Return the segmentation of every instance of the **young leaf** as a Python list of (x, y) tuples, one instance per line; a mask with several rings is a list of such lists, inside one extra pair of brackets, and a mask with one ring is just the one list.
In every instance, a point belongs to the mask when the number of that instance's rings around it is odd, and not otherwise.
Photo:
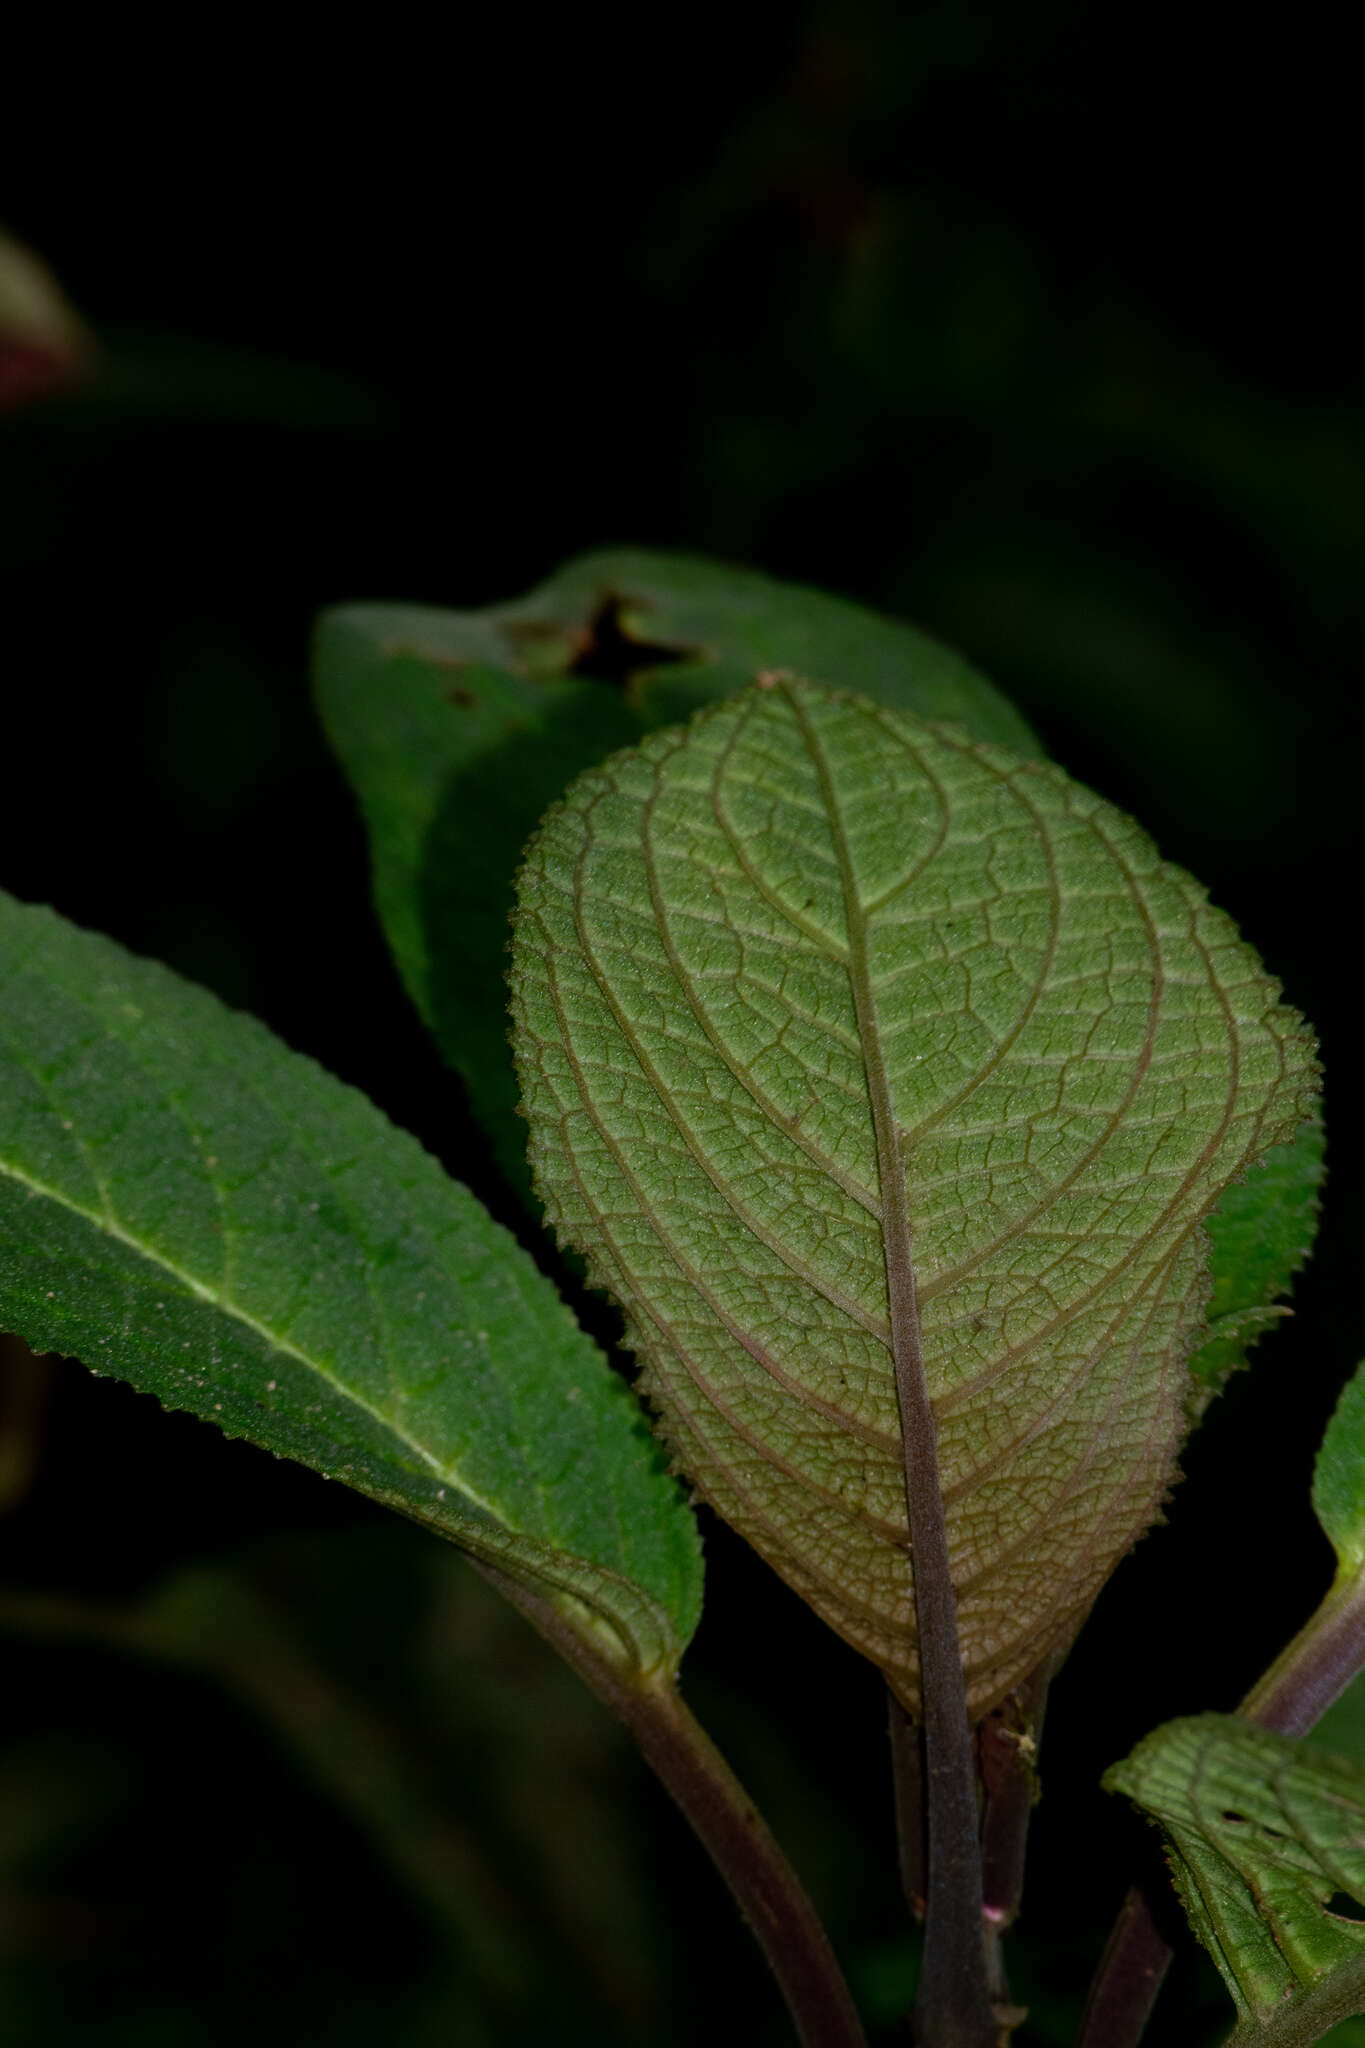
[(635, 1680), (671, 1674), (698, 1618), (701, 1568), (694, 1521), (659, 1462), (630, 1395), (514, 1240), (410, 1138), (358, 1094), (203, 992), (40, 909), (0, 896), (0, 1325), (40, 1349), (72, 1354), (224, 1429), (343, 1480), (435, 1529), (550, 1601), (616, 1670)]
[(1315, 1512), (1335, 1551), (1340, 1579), (1357, 1579), (1365, 1572), (1365, 1364), (1345, 1386), (1320, 1448), (1314, 1471), (1312, 1496)]
[(1315, 1076), (1310, 1038), (1224, 916), (1121, 815), (1051, 767), (793, 679), (774, 679), (580, 778), (534, 841), (521, 882), (513, 965), (516, 1040), (537, 1183), (555, 1228), (620, 1302), (664, 1433), (691, 1479), (845, 1638), (873, 1659), (914, 1713), (918, 1681), (897, 1374), (923, 1348), (971, 1711), (983, 1714), (1068, 1641), (1116, 1560), (1158, 1512), (1185, 1423), (1185, 1360), (1199, 1338), (1207, 1289), (1206, 1218), (1229, 1183), (1309, 1115)]
[(521, 600), (472, 613), (393, 605), (348, 605), (322, 615), (315, 644), (316, 695), (328, 736), (359, 798), (371, 842), (376, 906), (408, 991), (448, 1059), (463, 1077), (504, 1172), (517, 1187), (526, 1184), (524, 1128), (515, 1116), (516, 1085), (507, 1045), (503, 985), (508, 917), (521, 850), (548, 805), (577, 773), (695, 704), (747, 686), (756, 670), (785, 666), (1015, 746), (1022, 754), (1038, 751), (1026, 725), (1004, 698), (957, 656), (913, 629), (855, 605), (751, 572), (681, 557), (634, 551), (586, 555)]
[(1365, 1768), (1230, 1717), (1208, 1715), (1167, 1723), (1104, 1777), (1106, 1788), (1125, 1794), (1160, 1824), (1168, 1840), (1171, 1872), (1192, 1925), (1224, 1977), (1242, 2020), (1235, 2042), (1311, 2042), (1337, 2020), (1365, 2010)]

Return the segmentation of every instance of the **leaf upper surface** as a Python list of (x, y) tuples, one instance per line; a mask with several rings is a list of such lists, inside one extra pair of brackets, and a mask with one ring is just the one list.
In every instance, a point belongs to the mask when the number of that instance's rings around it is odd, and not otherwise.
[[(918, 1680), (899, 1415), (888, 1312), (887, 1259), (909, 1258), (915, 1274), (971, 1707), (983, 1713), (1068, 1640), (1118, 1558), (1159, 1509), (1185, 1421), (1185, 1361), (1200, 1335), (1208, 1282), (1205, 1219), (1230, 1181), (1305, 1121), (1313, 1087), (1312, 1043), (1224, 915), (1123, 816), (1052, 768), (862, 701), (786, 679), (711, 709), (579, 779), (533, 843), (521, 881), (513, 970), (516, 1039), (537, 1184), (555, 1228), (621, 1303), (664, 1434), (693, 1482), (843, 1636), (879, 1664), (913, 1712)], [(904, 1175), (910, 1243), (888, 1245), (881, 1197), (887, 1174)]]
[(661, 1465), (632, 1397), (513, 1238), (409, 1136), (393, 1127), (368, 1100), (204, 992), (45, 911), (0, 896), (0, 1324), (39, 1348), (68, 1354), (401, 1509), (554, 1599), (621, 1667), (637, 1673), (673, 1669), (699, 1615), (700, 1565), (694, 1520)]
[[(1365, 1768), (1231, 1717), (1208, 1715), (1165, 1723), (1104, 1777), (1107, 1788), (1127, 1795), (1159, 1822), (1169, 1842), (1171, 1870), (1192, 1925), (1217, 1964), (1254, 2041), (1256, 2032), (1337, 1974), (1359, 1993), (1330, 2013), (1331, 2020), (1365, 2009), (1365, 1979), (1356, 1985), (1365, 1951), (1365, 1920), (1327, 1908), (1339, 1893), (1365, 1907)], [(1291, 2038), (1317, 2039), (1311, 2027)]]

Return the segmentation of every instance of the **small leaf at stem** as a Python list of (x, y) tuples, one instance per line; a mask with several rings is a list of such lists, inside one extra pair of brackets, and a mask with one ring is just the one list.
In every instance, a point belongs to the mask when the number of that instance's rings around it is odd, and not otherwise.
[(695, 1522), (661, 1465), (631, 1396), (530, 1260), (472, 1196), (363, 1097), (202, 991), (45, 911), (0, 896), (0, 1325), (41, 1350), (65, 1353), (398, 1508), (538, 1591), (630, 1682), (671, 1675), (698, 1619), (701, 1578)]
[(1114, 1563), (1157, 1513), (1187, 1420), (1185, 1359), (1200, 1340), (1208, 1285), (1206, 1220), (1227, 1187), (1311, 1114), (1315, 1073), (1310, 1038), (1225, 917), (1120, 814), (1051, 767), (789, 677), (763, 676), (752, 689), (581, 778), (547, 819), (522, 873), (513, 972), (517, 1043), (537, 1184), (555, 1228), (621, 1303), (664, 1434), (700, 1489), (845, 1638), (877, 1662), (912, 1713), (920, 1706), (901, 1429), (928, 1485), (928, 1454), (901, 1402), (912, 1350), (922, 1350), (971, 1714), (982, 1715), (1068, 1642)]
[(1337, 1555), (1339, 1577), (1356, 1576), (1365, 1568), (1365, 1365), (1361, 1366), (1343, 1391), (1320, 1448), (1314, 1471), (1312, 1499), (1317, 1516)]
[[(1159, 1823), (1167, 1837), (1172, 1875), (1192, 1925), (1224, 1977), (1249, 2039), (1322, 1985), (1324, 2008), (1331, 2003), (1328, 1981), (1339, 1975), (1351, 1994), (1333, 2018), (1365, 2009), (1365, 1979), (1356, 2002), (1354, 1984), (1365, 1955), (1365, 1769), (1229, 1716), (1209, 1715), (1167, 1723), (1104, 1777), (1107, 1789), (1124, 1793)], [(1306, 2042), (1319, 2038), (1312, 2030), (1275, 2037)]]

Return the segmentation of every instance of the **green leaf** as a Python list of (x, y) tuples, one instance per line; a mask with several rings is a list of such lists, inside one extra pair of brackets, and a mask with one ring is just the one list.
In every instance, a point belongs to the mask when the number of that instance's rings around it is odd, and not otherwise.
[(1354, 1762), (1365, 1768), (1365, 1675), (1353, 1680), (1315, 1723), (1304, 1739), (1311, 1745)]
[(641, 727), (619, 692), (577, 677), (535, 678), (518, 672), (512, 644), (482, 616), (398, 606), (350, 606), (324, 614), (318, 626), (315, 657), (318, 702), (329, 737), (360, 799), (370, 840), (376, 908), (408, 991), (449, 1062), (461, 1073), (503, 1171), (516, 1186), (526, 1181), (524, 1128), (516, 1116), (516, 1086), (508, 1044), (504, 988), (506, 943), (515, 871), (523, 846), (540, 815), (573, 774), (638, 735)]
[(877, 1663), (913, 1713), (918, 1676), (888, 1272), (914, 1274), (971, 1707), (983, 1713), (1069, 1640), (1116, 1560), (1159, 1511), (1185, 1422), (1185, 1360), (1200, 1338), (1207, 1288), (1205, 1219), (1228, 1185), (1271, 1146), (1288, 1143), (1311, 1111), (1312, 1041), (1225, 917), (1122, 816), (1054, 768), (790, 678), (716, 706), (578, 780), (534, 841), (521, 882), (513, 966), (515, 1034), (538, 1186), (555, 1229), (622, 1305), (662, 1431), (691, 1480), (840, 1633)]
[(1217, 1391), (1231, 1371), (1242, 1365), (1254, 1340), (1290, 1311), (1276, 1304), (1309, 1254), (1317, 1226), (1324, 1166), (1324, 1138), (1320, 1120), (1314, 1117), (1288, 1145), (1274, 1147), (1241, 1180), (1229, 1187), (1209, 1221), (1211, 1294), (1207, 1310), (1208, 1336), (1189, 1363), (1196, 1386), (1196, 1406)]
[(700, 1566), (694, 1521), (660, 1464), (632, 1398), (540, 1272), (475, 1199), (367, 1101), (207, 994), (42, 910), (0, 899), (0, 1324), (39, 1349), (66, 1353), (398, 1508), (550, 1598), (617, 1668), (642, 1678), (671, 1674), (699, 1616)]
[(1361, 1366), (1343, 1391), (1324, 1438), (1315, 1465), (1312, 1496), (1315, 1512), (1337, 1555), (1339, 1578), (1355, 1578), (1365, 1567), (1365, 1365)]
[[(760, 671), (790, 669), (815, 682), (863, 692), (891, 708), (908, 710), (923, 718), (960, 725), (978, 739), (999, 742), (1028, 757), (1041, 754), (1037, 741), (1014, 706), (959, 655), (911, 626), (828, 594), (701, 558), (629, 550), (592, 554), (570, 562), (528, 597), (488, 614), (543, 674), (569, 660), (590, 676), (601, 668), (601, 653), (615, 648), (615, 667), (628, 666), (627, 695), (649, 730), (688, 716), (702, 705), (745, 689)], [(631, 642), (641, 650), (638, 662), (630, 659)]]
[(1191, 1923), (1224, 1977), (1242, 2020), (1235, 2042), (1308, 2042), (1346, 2016), (1365, 2008), (1365, 1858), (1365, 1768), (1230, 1717), (1208, 1715), (1170, 1722), (1157, 1730), (1105, 1776), (1106, 1788), (1125, 1794), (1160, 1824), (1168, 1840), (1171, 1872)]
[[(505, 1174), (526, 1191), (525, 1131), (515, 1114), (516, 1086), (505, 1035), (504, 958), (516, 867), (526, 841), (548, 805), (575, 774), (695, 704), (745, 687), (758, 670), (788, 666), (1034, 753), (1037, 745), (1013, 707), (961, 659), (911, 628), (835, 598), (706, 561), (640, 552), (593, 554), (574, 562), (524, 599), (472, 613), (393, 605), (349, 605), (322, 615), (315, 648), (316, 697), (330, 739), (361, 804), (371, 845), (376, 906), (408, 991), (451, 1064), (460, 1072)], [(628, 689), (603, 676), (631, 669)]]

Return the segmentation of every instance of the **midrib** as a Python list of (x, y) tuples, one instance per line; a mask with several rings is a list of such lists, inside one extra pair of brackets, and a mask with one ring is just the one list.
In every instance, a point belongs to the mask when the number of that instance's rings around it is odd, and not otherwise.
[(783, 688), (819, 779), (841, 879), (849, 946), (848, 970), (865, 1067), (876, 1149), (893, 1357), (904, 1450), (905, 1484), (916, 1614), (925, 1743), (930, 1882), (926, 1951), (970, 2008), (977, 1992), (975, 1958), (960, 1944), (978, 1942), (982, 1893), (975, 1769), (937, 1451), (937, 1428), (928, 1389), (912, 1255), (912, 1237), (906, 1179), (867, 959), (867, 920), (858, 892), (838, 795), (820, 739), (796, 689)]

